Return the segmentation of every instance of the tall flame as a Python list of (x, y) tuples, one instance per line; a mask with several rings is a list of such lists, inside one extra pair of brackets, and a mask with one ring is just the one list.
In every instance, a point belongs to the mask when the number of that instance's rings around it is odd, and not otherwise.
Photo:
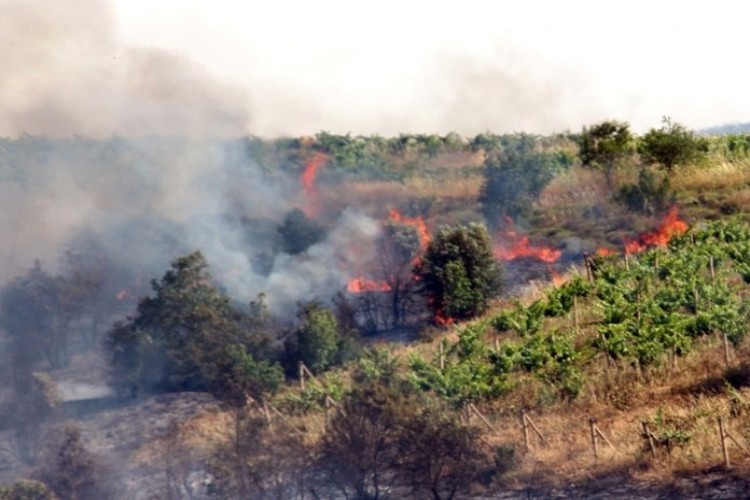
[(318, 171), (328, 160), (328, 156), (321, 152), (316, 152), (307, 163), (301, 177), (300, 181), (304, 190), (306, 195), (313, 196), (316, 194), (315, 183), (315, 179)]
[(655, 231), (642, 234), (637, 239), (625, 242), (625, 250), (626, 254), (631, 254), (643, 251), (648, 247), (657, 246), (666, 246), (672, 238), (687, 231), (688, 225), (679, 218), (677, 207), (672, 207), (664, 220)]
[(527, 235), (519, 235), (514, 227), (513, 221), (507, 217), (506, 222), (508, 228), (501, 236), (501, 241), (494, 247), (494, 254), (496, 258), (508, 261), (523, 258), (533, 258), (550, 264), (555, 262), (561, 257), (562, 253), (560, 250), (550, 247), (544, 246), (536, 246), (531, 244)]

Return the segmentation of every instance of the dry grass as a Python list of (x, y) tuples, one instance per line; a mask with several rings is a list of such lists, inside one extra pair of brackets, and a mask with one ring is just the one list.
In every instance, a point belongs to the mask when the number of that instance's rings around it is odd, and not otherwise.
[(582, 203), (595, 204), (605, 199), (610, 195), (604, 175), (600, 172), (588, 168), (574, 167), (558, 176), (544, 189), (539, 198), (539, 206), (543, 208), (556, 207), (571, 205), (578, 205)]
[(750, 182), (750, 165), (742, 163), (719, 163), (709, 168), (701, 167), (693, 167), (680, 171), (673, 176), (672, 185), (676, 190), (697, 191), (731, 191), (741, 186), (747, 186)]

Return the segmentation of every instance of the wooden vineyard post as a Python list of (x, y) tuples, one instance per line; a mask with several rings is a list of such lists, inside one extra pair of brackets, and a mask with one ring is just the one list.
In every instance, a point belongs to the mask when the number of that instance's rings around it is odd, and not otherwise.
[(328, 429), (330, 424), (330, 404), (329, 399), (330, 399), (327, 395), (324, 401), (324, 407), (325, 415), (324, 413), (325, 428)]
[(652, 456), (654, 459), (656, 456), (656, 450), (655, 446), (653, 433), (651, 432), (647, 421), (641, 421), (645, 437), (647, 438)]
[(712, 279), (716, 278), (715, 277), (715, 272), (714, 257), (711, 255), (709, 259), (710, 269), (710, 274)]
[(598, 447), (597, 436), (595, 428), (595, 419), (591, 418), (589, 420), (590, 428), (590, 432), (593, 450), (596, 462), (599, 457), (598, 452)]
[(728, 336), (724, 332), (723, 334), (724, 356), (725, 360), (725, 364), (727, 368), (730, 366), (730, 352)]
[(744, 446), (730, 433), (724, 428), (723, 422), (721, 417), (717, 417), (721, 442), (722, 451), (725, 465), (726, 468), (731, 468), (730, 460), (726, 440), (728, 438), (739, 448), (747, 455), (750, 456), (750, 451)]
[(579, 316), (578, 303), (577, 296), (573, 295), (573, 310), (574, 322), (574, 326), (576, 333), (579, 333)]
[(725, 467), (728, 469), (731, 468), (730, 460), (728, 450), (726, 444), (726, 435), (724, 430), (723, 423), (721, 417), (717, 417), (718, 424), (722, 450)]
[(614, 450), (616, 449), (612, 443), (608, 440), (596, 423), (598, 421), (594, 418), (589, 418), (591, 438), (594, 454), (597, 461), (599, 457), (598, 443), (598, 439), (602, 439), (608, 446)]
[(305, 368), (304, 364), (301, 360), (298, 365), (298, 375), (300, 383), (300, 388), (303, 392), (305, 389), (305, 373), (304, 368)]
[(440, 343), (439, 354), (439, 359), (441, 373), (445, 368), (445, 363), (444, 344), (442, 340)]
[(549, 444), (544, 436), (528, 415), (525, 410), (522, 413), (522, 424), (524, 433), (524, 437), (525, 443), (527, 450), (530, 449), (529, 431), (529, 427), (534, 430), (537, 435), (545, 446), (549, 446)]
[(477, 416), (491, 432), (495, 434), (498, 434), (496, 430), (485, 416), (477, 409), (473, 403), (468, 403), (467, 408)]

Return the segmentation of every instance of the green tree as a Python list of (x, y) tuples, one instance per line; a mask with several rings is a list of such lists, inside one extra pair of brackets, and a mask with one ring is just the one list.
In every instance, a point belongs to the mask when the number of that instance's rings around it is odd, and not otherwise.
[(288, 355), (289, 364), (288, 370), (296, 370), (296, 360), (301, 361), (313, 372), (319, 373), (346, 360), (347, 356), (352, 353), (351, 342), (351, 334), (345, 335), (340, 334), (335, 315), (329, 310), (325, 308), (317, 301), (313, 301), (300, 305), (298, 315), (299, 324), (295, 332), (295, 344), (287, 348), (293, 352)]
[(224, 390), (222, 383), (233, 378), (228, 373), (235, 375), (245, 371), (245, 353), (253, 353), (262, 342), (249, 327), (248, 317), (231, 305), (229, 299), (221, 294), (212, 283), (206, 269), (208, 265), (199, 251), (172, 261), (172, 267), (160, 281), (152, 280), (154, 296), (141, 298), (135, 316), (126, 322), (116, 324), (108, 335), (105, 347), (112, 369), (112, 381), (115, 387), (125, 393), (184, 390), (210, 391), (221, 394)]
[(656, 129), (652, 128), (640, 141), (638, 149), (643, 160), (649, 163), (662, 164), (671, 176), (675, 167), (698, 161), (706, 155), (708, 151), (709, 143), (707, 139), (698, 136), (692, 131), (680, 124), (672, 121), (669, 117), (664, 117), (660, 128)]
[(612, 185), (614, 171), (622, 161), (634, 153), (634, 138), (627, 123), (613, 120), (607, 120), (594, 125), (588, 128), (584, 127), (579, 137), (580, 157), (583, 165), (603, 171), (605, 175), (608, 185)]
[(418, 269), (430, 305), (437, 319), (465, 319), (473, 317), (485, 311), (490, 299), (500, 292), (501, 272), (499, 264), (494, 258), (489, 234), (484, 226), (473, 223), (466, 226), (458, 226), (441, 229), (431, 242)]
[(34, 363), (45, 358), (53, 368), (63, 367), (68, 361), (68, 338), (71, 313), (70, 304), (66, 299), (66, 288), (63, 280), (46, 272), (38, 260), (27, 274), (16, 279), (4, 288), (0, 300), (0, 327), (10, 335), (15, 379), (18, 384), (20, 378), (29, 378)]
[(542, 151), (535, 136), (523, 134), (494, 147), (482, 146), (487, 148), (483, 174), (484, 180), (479, 197), (486, 219), (494, 223), (498, 215), (515, 217), (527, 211), (531, 204), (562, 167), (556, 155)]

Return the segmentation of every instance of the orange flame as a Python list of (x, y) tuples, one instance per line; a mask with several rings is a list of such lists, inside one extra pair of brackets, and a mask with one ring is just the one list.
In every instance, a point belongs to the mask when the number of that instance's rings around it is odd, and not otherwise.
[(535, 246), (530, 243), (527, 235), (519, 235), (514, 228), (513, 221), (507, 217), (506, 222), (508, 229), (502, 234), (501, 239), (507, 240), (508, 244), (500, 243), (495, 246), (494, 251), (495, 258), (508, 261), (523, 258), (533, 258), (550, 264), (555, 262), (561, 257), (562, 253), (560, 250), (550, 247), (542, 246)]
[(386, 292), (391, 291), (391, 287), (387, 282), (371, 280), (361, 277), (357, 277), (349, 281), (347, 285), (347, 291), (351, 293), (380, 292)]
[(613, 250), (608, 248), (602, 247), (597, 249), (596, 254), (599, 257), (607, 257), (615, 254), (616, 252)]
[(409, 217), (404, 217), (398, 210), (392, 209), (389, 213), (389, 219), (395, 222), (410, 226), (415, 228), (419, 237), (421, 250), (425, 251), (430, 241), (430, 236), (425, 221), (420, 217), (411, 218)]
[(550, 266), (549, 269), (553, 285), (557, 287), (561, 286), (565, 284), (567, 280), (564, 276), (557, 272)]
[(688, 225), (679, 218), (677, 207), (672, 207), (664, 220), (655, 231), (640, 235), (636, 240), (628, 241), (625, 244), (625, 252), (630, 255), (644, 250), (649, 247), (658, 246), (666, 246), (672, 238), (687, 231)]
[(448, 316), (444, 315), (442, 311), (436, 311), (434, 316), (434, 320), (437, 325), (441, 326), (445, 326), (453, 324), (454, 322), (453, 318), (452, 318)]
[(316, 152), (313, 156), (307, 163), (301, 177), (300, 181), (305, 192), (309, 196), (315, 196), (315, 179), (318, 171), (328, 160), (328, 156), (321, 152)]

